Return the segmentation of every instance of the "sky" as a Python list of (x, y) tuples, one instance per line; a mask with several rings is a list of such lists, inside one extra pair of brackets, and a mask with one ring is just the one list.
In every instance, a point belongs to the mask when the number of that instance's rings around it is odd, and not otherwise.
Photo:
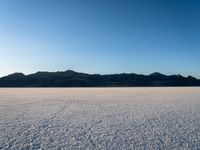
[(149, 74), (153, 72), (160, 72), (166, 74), (181, 74), (185, 76), (190, 75), (200, 78), (200, 0), (0, 0), (0, 77), (15, 72), (21, 72), (28, 74), (40, 71), (62, 71), (70, 69), (80, 72), (105, 74), (116, 73), (130, 73)]

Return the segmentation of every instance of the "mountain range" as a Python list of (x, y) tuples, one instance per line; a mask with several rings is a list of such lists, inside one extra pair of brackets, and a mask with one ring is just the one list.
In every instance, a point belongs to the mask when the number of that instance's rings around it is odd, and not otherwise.
[(38, 72), (34, 74), (26, 75), (22, 73), (16, 73), (0, 78), (0, 87), (151, 87), (164, 86), (162, 87), (169, 86), (200, 86), (200, 79), (197, 79), (191, 76), (186, 77), (179, 75), (166, 75), (156, 72), (149, 75), (138, 74), (132, 73), (110, 74), (106, 75), (94, 74), (81, 73), (70, 70), (66, 70), (68, 71), (58, 72)]

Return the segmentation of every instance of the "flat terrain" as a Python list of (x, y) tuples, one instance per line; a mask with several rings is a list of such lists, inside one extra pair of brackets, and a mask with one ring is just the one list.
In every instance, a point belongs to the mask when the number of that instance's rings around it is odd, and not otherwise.
[(0, 149), (17, 149), (55, 149), (62, 150), (60, 149), (74, 150), (79, 149), (83, 150), (88, 149), (106, 149), (110, 150), (143, 149), (200, 149), (200, 88), (196, 87), (194, 88), (190, 87), (178, 88), (172, 88), (53, 88), (49, 89), (29, 88), (25, 89), (21, 88), (17, 89), (0, 89)]

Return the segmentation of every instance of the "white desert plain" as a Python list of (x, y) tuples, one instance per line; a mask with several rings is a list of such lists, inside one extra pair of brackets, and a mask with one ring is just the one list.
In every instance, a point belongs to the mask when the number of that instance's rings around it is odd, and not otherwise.
[(5, 150), (14, 149), (12, 150), (27, 149), (45, 149), (60, 150), (64, 149), (69, 150), (83, 150), (87, 149), (112, 150), (151, 149), (193, 149), (200, 149), (200, 87), (157, 87), (155, 88), (6, 88), (0, 89), (0, 149)]

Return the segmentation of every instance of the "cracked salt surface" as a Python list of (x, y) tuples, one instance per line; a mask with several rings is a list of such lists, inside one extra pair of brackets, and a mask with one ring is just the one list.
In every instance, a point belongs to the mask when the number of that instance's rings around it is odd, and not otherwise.
[(16, 89), (0, 89), (0, 149), (4, 150), (11, 149), (55, 149), (59, 150), (64, 149), (71, 150), (82, 149), (106, 149), (110, 150), (143, 149), (200, 149), (200, 87), (194, 87), (180, 88), (175, 88), (62, 88), (42, 89), (38, 88)]

